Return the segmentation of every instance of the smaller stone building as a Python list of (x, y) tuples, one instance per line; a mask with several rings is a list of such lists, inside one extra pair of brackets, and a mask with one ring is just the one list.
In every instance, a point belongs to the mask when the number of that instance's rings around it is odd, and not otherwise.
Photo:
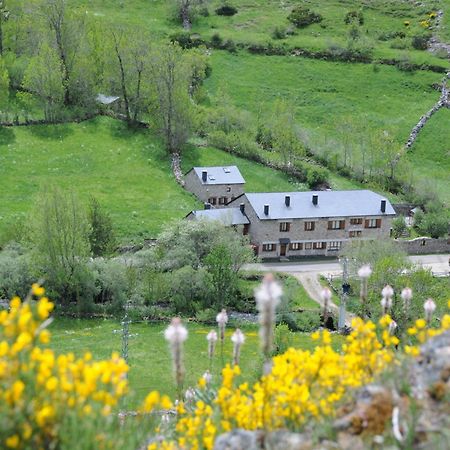
[(250, 223), (242, 208), (220, 208), (218, 209), (211, 209), (199, 210), (193, 211), (186, 216), (186, 219), (191, 220), (206, 220), (217, 221), (221, 222), (224, 226), (231, 226), (242, 229), (242, 234), (247, 235)]
[(203, 203), (208, 203), (214, 207), (219, 205), (223, 206), (243, 194), (244, 190), (245, 181), (239, 170), (236, 166), (220, 166), (218, 167), (193, 167), (185, 176), (185, 189), (197, 196)]

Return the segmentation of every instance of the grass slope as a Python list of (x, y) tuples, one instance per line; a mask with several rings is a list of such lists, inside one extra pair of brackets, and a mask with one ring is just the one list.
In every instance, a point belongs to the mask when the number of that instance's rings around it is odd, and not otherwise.
[(443, 108), (434, 115), (420, 133), (415, 143), (408, 154), (408, 158), (411, 162), (414, 168), (414, 176), (422, 181), (426, 185), (428, 184), (436, 190), (447, 203), (450, 207), (450, 109)]
[[(129, 376), (131, 387), (135, 392), (138, 400), (142, 400), (149, 391), (155, 389), (174, 397), (175, 391), (172, 376), (170, 353), (162, 332), (167, 325), (139, 323), (130, 325), (129, 354), (129, 363), (131, 368)], [(93, 354), (94, 359), (108, 358), (113, 351), (121, 352), (121, 325), (117, 322), (110, 320), (77, 320), (61, 318), (57, 318), (51, 326), (52, 337), (51, 346), (58, 354), (72, 352), (78, 357), (88, 350)], [(185, 345), (186, 381), (186, 386), (194, 385), (208, 367), (206, 334), (212, 329), (194, 324), (188, 324), (189, 337)], [(261, 364), (258, 345), (258, 333), (256, 328), (252, 326), (242, 328), (247, 337), (242, 349), (241, 366), (245, 379), (252, 380), (256, 378)], [(294, 337), (294, 346), (306, 349), (313, 349), (315, 344), (307, 334), (297, 332)], [(232, 354), (232, 347), (230, 336), (234, 330), (229, 329), (226, 334), (225, 353), (225, 362), (231, 362)], [(214, 362), (213, 373), (217, 381), (221, 365), (218, 351)], [(339, 336), (333, 336), (334, 345), (339, 346), (343, 338)]]
[[(73, 190), (79, 195), (82, 201), (87, 201), (90, 195), (95, 195), (104, 206), (111, 213), (119, 235), (124, 241), (135, 238), (155, 237), (169, 220), (182, 218), (194, 208), (201, 208), (201, 204), (190, 194), (182, 189), (172, 176), (169, 159), (158, 140), (147, 130), (130, 130), (122, 123), (102, 116), (93, 120), (78, 124), (0, 128), (0, 191), (2, 195), (0, 206), (0, 236), (18, 219), (31, 211), (35, 196), (49, 185), (54, 184), (64, 189)], [(284, 174), (213, 148), (201, 149), (192, 146), (186, 150), (182, 166), (186, 172), (194, 165), (215, 165), (234, 164), (238, 165), (247, 181), (248, 191), (285, 191), (294, 190), (298, 187)]]

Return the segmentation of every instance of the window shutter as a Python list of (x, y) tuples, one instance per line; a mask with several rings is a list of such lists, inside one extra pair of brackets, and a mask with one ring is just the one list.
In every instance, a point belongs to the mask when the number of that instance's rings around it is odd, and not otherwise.
[(381, 228), (381, 219), (376, 219), (376, 228)]
[(365, 219), (365, 228), (369, 228), (369, 219)]
[(332, 228), (332, 221), (328, 221), (328, 230), (331, 230)]
[(340, 229), (345, 229), (345, 220), (341, 220), (340, 223)]

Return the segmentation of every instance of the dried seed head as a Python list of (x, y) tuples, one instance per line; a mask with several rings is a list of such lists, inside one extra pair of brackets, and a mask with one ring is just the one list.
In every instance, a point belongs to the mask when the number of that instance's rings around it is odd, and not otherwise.
[(433, 314), (436, 308), (436, 305), (434, 301), (430, 298), (426, 300), (424, 304), (424, 309), (426, 314)]
[(403, 289), (401, 293), (401, 297), (404, 302), (409, 302), (412, 298), (412, 289), (407, 287)]
[(187, 329), (182, 325), (180, 318), (177, 317), (172, 319), (171, 324), (167, 328), (164, 333), (165, 338), (169, 343), (173, 344), (182, 343), (187, 339), (188, 333)]
[(320, 293), (322, 299), (324, 302), (325, 303), (329, 303), (330, 299), (331, 301), (332, 294), (330, 289), (326, 287), (323, 290), (322, 288), (321, 295)]
[(278, 282), (274, 278), (272, 274), (268, 274), (264, 276), (261, 286), (255, 290), (255, 297), (259, 310), (264, 307), (265, 304), (270, 303), (275, 309), (280, 301), (282, 294), (282, 289)]
[(217, 341), (218, 337), (216, 331), (212, 330), (207, 334), (206, 339), (207, 339), (209, 343), (215, 343)]
[(388, 329), (390, 334), (392, 335), (395, 333), (395, 329), (396, 331), (398, 325), (397, 324), (393, 319), (389, 324), (389, 325)]
[(385, 312), (391, 309), (392, 305), (392, 298), (390, 297), (383, 297), (380, 302), (384, 312)]
[(386, 298), (392, 298), (394, 294), (394, 290), (393, 289), (390, 285), (386, 285), (382, 290), (382, 296)]
[(221, 309), (223, 310), (216, 316), (216, 320), (220, 327), (221, 326), (225, 326), (228, 321), (228, 316), (225, 309)]
[(208, 371), (210, 370), (207, 370), (203, 373), (202, 378), (207, 382), (205, 383), (210, 384), (211, 380), (212, 380), (212, 376), (210, 372)]
[(237, 328), (231, 337), (233, 344), (237, 345), (241, 345), (243, 344), (245, 340), (245, 336), (243, 332), (238, 328)]
[(361, 279), (365, 279), (369, 278), (372, 273), (372, 269), (371, 269), (370, 265), (363, 265), (358, 271), (358, 275)]

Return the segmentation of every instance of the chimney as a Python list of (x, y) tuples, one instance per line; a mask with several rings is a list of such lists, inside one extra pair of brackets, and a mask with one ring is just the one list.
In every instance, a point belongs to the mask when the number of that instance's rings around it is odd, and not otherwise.
[(207, 181), (207, 171), (202, 171), (202, 181), (205, 182)]
[(318, 195), (314, 194), (312, 197), (312, 201), (313, 205), (317, 206), (318, 204)]
[(286, 207), (289, 207), (290, 205), (290, 196), (285, 196), (285, 203)]
[(267, 217), (269, 214), (269, 206), (270, 205), (266, 204), (264, 206), (264, 213)]
[(243, 215), (245, 212), (245, 205), (246, 204), (242, 203), (240, 205), (240, 210)]
[(386, 212), (386, 201), (387, 200), (383, 199), (381, 201), (381, 212), (384, 213)]
[(204, 209), (207, 210), (211, 209), (211, 204), (207, 202), (205, 202), (204, 205)]

